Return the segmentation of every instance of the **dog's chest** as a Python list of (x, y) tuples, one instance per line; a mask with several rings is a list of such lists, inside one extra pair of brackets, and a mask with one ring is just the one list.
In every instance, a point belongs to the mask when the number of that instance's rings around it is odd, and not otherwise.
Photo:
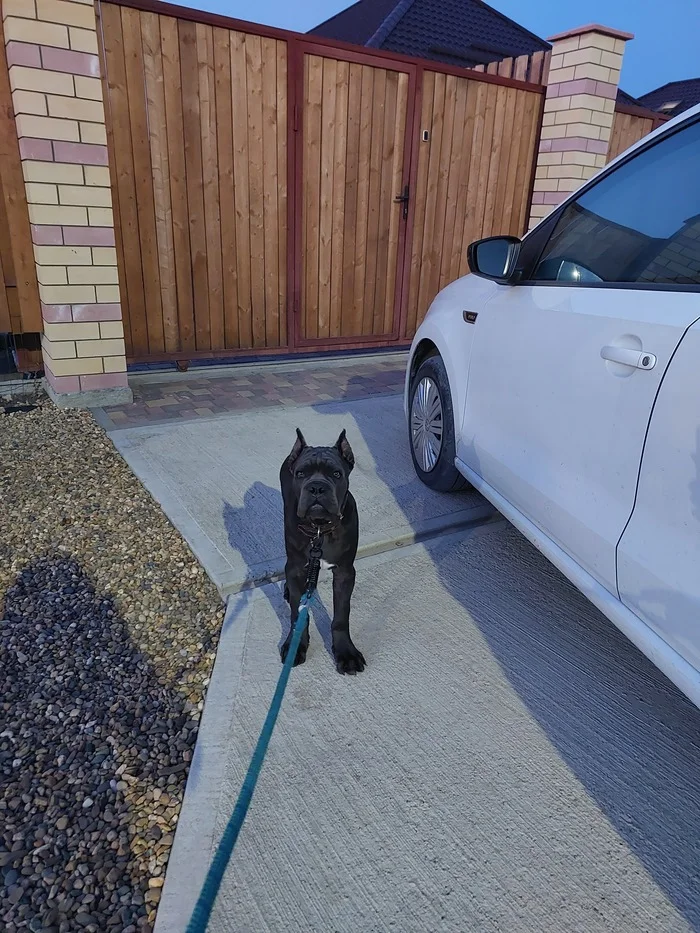
[(320, 562), (322, 570), (330, 570), (334, 568), (335, 564), (327, 561), (323, 559), (322, 558)]

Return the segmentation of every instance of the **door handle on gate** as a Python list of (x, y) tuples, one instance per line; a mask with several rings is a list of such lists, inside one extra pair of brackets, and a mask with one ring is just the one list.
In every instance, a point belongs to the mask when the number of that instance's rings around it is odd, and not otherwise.
[(656, 356), (647, 352), (635, 349), (612, 346), (605, 346), (600, 350), (601, 359), (644, 370), (652, 370), (656, 364), (657, 360)]
[(410, 190), (408, 185), (405, 185), (402, 194), (396, 196), (394, 201), (403, 205), (402, 211), (403, 219), (406, 220), (408, 216), (408, 206), (410, 198)]

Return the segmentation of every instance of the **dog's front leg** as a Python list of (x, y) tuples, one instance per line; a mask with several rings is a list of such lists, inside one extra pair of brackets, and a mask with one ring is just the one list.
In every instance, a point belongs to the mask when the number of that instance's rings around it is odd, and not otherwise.
[[(297, 568), (287, 563), (285, 570), (286, 581), (285, 596), (289, 601), (291, 613), (291, 620), (290, 631), (280, 650), (281, 660), (283, 664), (287, 657), (298, 615), (299, 607), (305, 584), (305, 571), (303, 567), (300, 573)], [(294, 666), (304, 663), (309, 645), (309, 624), (307, 615), (307, 620), (296, 655), (294, 662)]]
[(337, 566), (333, 568), (333, 585), (334, 611), (331, 631), (332, 637), (333, 654), (338, 672), (342, 674), (355, 674), (364, 670), (365, 660), (361, 652), (356, 648), (350, 636), (349, 627), (350, 603), (355, 583), (356, 576), (354, 566), (347, 567)]

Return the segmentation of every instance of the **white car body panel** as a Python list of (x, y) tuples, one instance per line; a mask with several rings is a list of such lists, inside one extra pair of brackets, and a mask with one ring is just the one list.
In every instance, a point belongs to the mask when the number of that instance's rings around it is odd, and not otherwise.
[[(665, 293), (663, 320), (659, 320), (659, 292), (621, 289), (581, 289), (555, 285), (496, 286), (497, 292), (479, 314), (470, 369), (464, 420), (458, 433), (457, 456), (498, 490), (516, 508), (542, 528), (604, 586), (616, 594), (615, 549), (632, 510), (645, 435), (655, 397), (669, 361), (688, 326), (698, 317), (698, 296), (690, 292)], [(600, 350), (609, 345), (634, 348), (657, 356), (654, 368), (643, 370), (602, 359)]]
[[(436, 347), (446, 367), (452, 395), (458, 470), (553, 563), (699, 707), (700, 703), (700, 408), (700, 292), (696, 289), (538, 285), (506, 286), (469, 274), (440, 291), (414, 337), (407, 366), (405, 400), (408, 415), (409, 389), (417, 352), (423, 353), (427, 341)], [(633, 369), (600, 357), (602, 348), (638, 348), (657, 357), (651, 369)], [(599, 172), (606, 175), (633, 151), (700, 113), (699, 105), (657, 129)], [(477, 312), (479, 326), (469, 326), (462, 312)]]
[(635, 509), (618, 547), (618, 580), (621, 600), (700, 671), (700, 414), (700, 323), (696, 323), (688, 332), (679, 346), (656, 401), (644, 450)]

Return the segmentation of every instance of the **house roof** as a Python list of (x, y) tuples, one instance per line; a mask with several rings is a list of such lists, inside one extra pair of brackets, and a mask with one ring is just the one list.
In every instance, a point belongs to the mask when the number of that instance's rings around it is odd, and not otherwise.
[(626, 93), (622, 89), (618, 88), (617, 92), (616, 103), (628, 106), (641, 106), (639, 100)]
[(395, 52), (399, 54), (439, 61), (447, 64), (467, 67), (550, 49), (550, 44), (490, 7), (481, 0), (360, 0), (308, 32), (315, 35)]
[[(675, 116), (696, 104), (700, 103), (700, 78), (670, 82), (639, 97), (638, 101), (641, 105), (671, 117)], [(667, 109), (664, 105), (675, 104), (672, 108)]]

